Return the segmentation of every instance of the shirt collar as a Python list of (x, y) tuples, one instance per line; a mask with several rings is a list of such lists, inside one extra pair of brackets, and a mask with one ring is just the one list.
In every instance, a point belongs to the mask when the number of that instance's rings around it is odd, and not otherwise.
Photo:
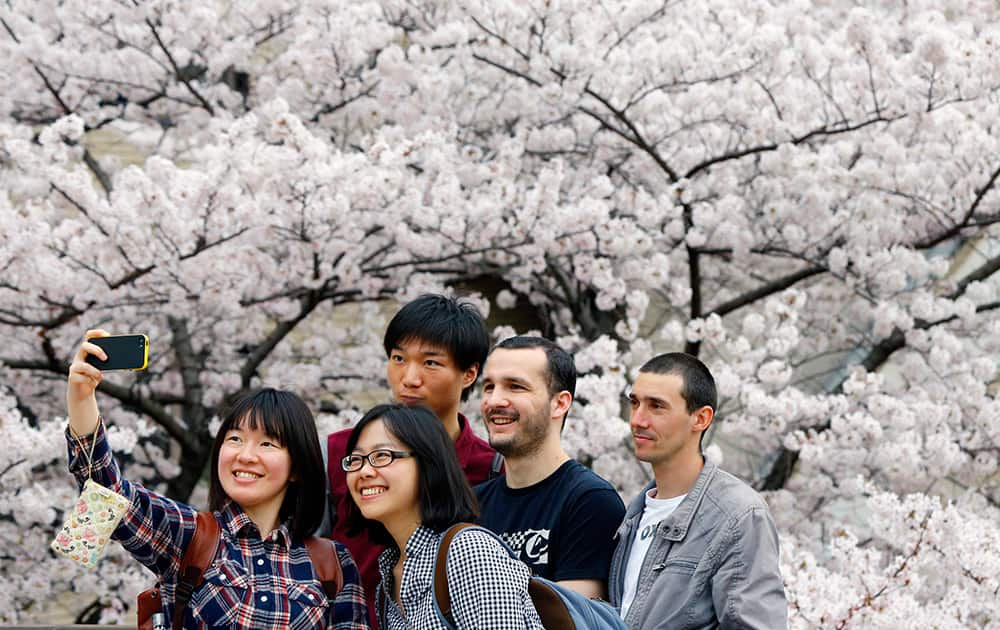
[[(236, 502), (230, 500), (219, 513), (224, 527), (229, 531), (231, 538), (250, 537), (259, 538), (261, 534), (258, 527)], [(291, 537), (287, 521), (281, 523), (270, 535), (271, 539), (281, 544), (288, 550), (291, 546)]]
[[(405, 546), (407, 560), (421, 556), (429, 550), (435, 553), (441, 535), (426, 527), (421, 525), (412, 533)], [(384, 576), (391, 573), (392, 568), (399, 559), (400, 553), (396, 545), (390, 545), (383, 550), (379, 556), (378, 563), (380, 571)]]
[(425, 526), (419, 526), (410, 537), (406, 544), (406, 557), (411, 558), (418, 557), (428, 548), (436, 549), (436, 546), (441, 536)]
[(462, 449), (467, 447), (474, 439), (474, 433), (468, 420), (463, 414), (459, 413), (458, 416), (458, 420), (460, 431), (458, 438), (454, 442), (456, 450), (460, 452)]

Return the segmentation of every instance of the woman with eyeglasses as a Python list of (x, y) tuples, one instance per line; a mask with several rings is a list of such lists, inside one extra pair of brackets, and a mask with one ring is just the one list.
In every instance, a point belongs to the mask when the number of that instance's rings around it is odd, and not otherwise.
[[(352, 430), (342, 464), (355, 508), (346, 517), (352, 531), (367, 529), (372, 540), (388, 546), (379, 558), (380, 583), (376, 592), (378, 625), (381, 630), (413, 629), (425, 630), (450, 628), (439, 618), (434, 605), (434, 567), (440, 540), (449, 526), (461, 522), (474, 522), (478, 513), (477, 501), (461, 469), (453, 445), (440, 421), (428, 409), (386, 403), (368, 411)], [(528, 593), (529, 568), (511, 557), (498, 541), (484, 533), (470, 530), (455, 538), (448, 550), (446, 575), (455, 625), (461, 630), (491, 628), (543, 628)]]

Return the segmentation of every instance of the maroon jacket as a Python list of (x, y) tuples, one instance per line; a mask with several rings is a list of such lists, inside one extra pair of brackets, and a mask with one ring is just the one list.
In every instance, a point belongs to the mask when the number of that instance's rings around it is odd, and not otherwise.
[[(352, 429), (345, 429), (328, 435), (328, 477), (331, 499), (337, 516), (333, 524), (330, 537), (348, 547), (359, 569), (368, 605), (369, 617), (373, 630), (377, 630), (375, 592), (379, 580), (378, 557), (385, 547), (373, 543), (365, 532), (353, 537), (347, 535), (345, 519), (339, 516), (345, 514), (353, 502), (346, 484), (346, 475), (341, 466), (341, 460), (346, 454), (346, 446)], [(490, 479), (496, 451), (490, 447), (488, 443), (473, 432), (466, 417), (460, 414), (459, 419), (461, 431), (455, 445), (459, 462), (471, 486), (476, 485)]]

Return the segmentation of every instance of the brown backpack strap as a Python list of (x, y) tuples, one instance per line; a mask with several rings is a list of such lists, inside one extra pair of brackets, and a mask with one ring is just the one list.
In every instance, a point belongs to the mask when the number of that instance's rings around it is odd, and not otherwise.
[(210, 566), (215, 557), (219, 545), (220, 535), (220, 527), (213, 513), (209, 512), (198, 512), (194, 534), (183, 555), (179, 569), (174, 601), (174, 611), (172, 627), (176, 630), (182, 630), (184, 612), (193, 593), (202, 584), (204, 571)]
[(306, 547), (315, 572), (325, 591), (328, 599), (333, 600), (343, 587), (343, 574), (341, 564), (333, 543), (329, 540), (316, 537), (308, 537), (303, 541)]
[(452, 540), (460, 531), (469, 527), (475, 527), (470, 523), (457, 523), (449, 528), (444, 534), (439, 545), (434, 567), (434, 595), (441, 613), (451, 624), (456, 625), (451, 612), (451, 600), (447, 580), (446, 562), (448, 550)]

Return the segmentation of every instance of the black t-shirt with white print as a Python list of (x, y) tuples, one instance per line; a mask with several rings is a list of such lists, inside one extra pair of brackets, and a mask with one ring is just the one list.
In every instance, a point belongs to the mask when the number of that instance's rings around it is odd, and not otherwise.
[(615, 547), (614, 536), (625, 515), (625, 507), (619, 495), (609, 483), (575, 460), (568, 460), (547, 478), (529, 487), (514, 489), (507, 487), (505, 475), (478, 485), (475, 489), (481, 508), (479, 524), (497, 533), (537, 575), (555, 581), (584, 579), (607, 580), (610, 563)]

